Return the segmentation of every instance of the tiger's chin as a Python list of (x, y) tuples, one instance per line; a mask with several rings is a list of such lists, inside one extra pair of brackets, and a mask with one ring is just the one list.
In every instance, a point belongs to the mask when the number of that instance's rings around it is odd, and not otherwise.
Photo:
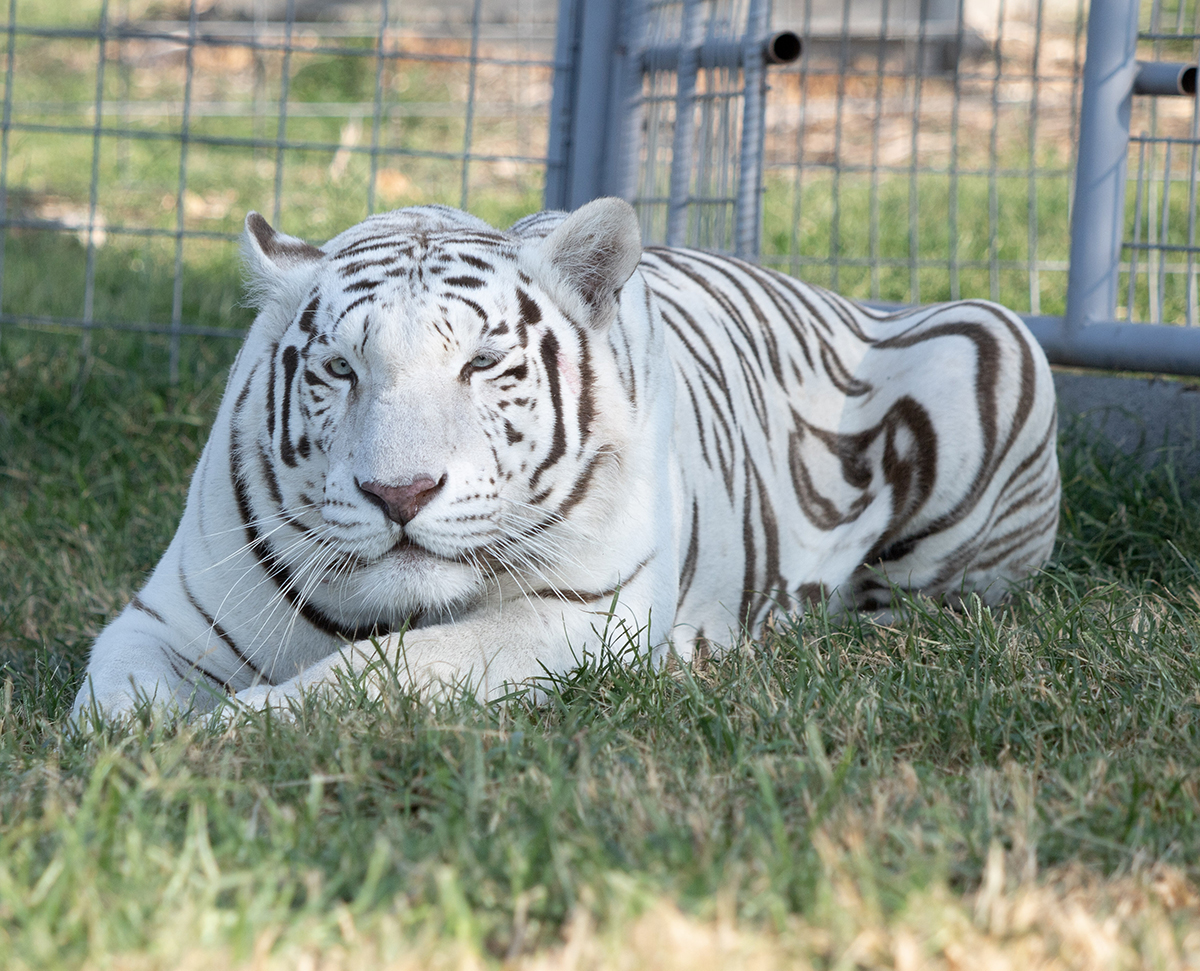
[(484, 594), (484, 586), (480, 572), (466, 563), (439, 555), (408, 539), (400, 539), (372, 562), (362, 564), (343, 580), (332, 583), (328, 592), (331, 598), (343, 605), (357, 605), (350, 612), (356, 615), (353, 620), (358, 623), (389, 622), (416, 613), (438, 612), (461, 609)]

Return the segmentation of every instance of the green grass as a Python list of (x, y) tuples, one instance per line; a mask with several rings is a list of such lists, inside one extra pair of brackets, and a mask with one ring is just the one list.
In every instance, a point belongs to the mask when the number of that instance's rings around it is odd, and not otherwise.
[(133, 592), (170, 537), (234, 347), (224, 342), (187, 341), (179, 386), (161, 379), (167, 348), (158, 340), (96, 334), (92, 370), (80, 385), (77, 337), (6, 331), (0, 341), (0, 658), (6, 675), (0, 707), (0, 968), (114, 966), (223, 965), (339, 948), (371, 961), (407, 954), (478, 954), (491, 961), (581, 939), (604, 955), (678, 922), (692, 940), (727, 920), (776, 957), (837, 967), (865, 933), (878, 943), (859, 963), (897, 967), (905, 947), (943, 961), (956, 945), (1010, 952), (1034, 939), (1060, 957), (1070, 945), (1068, 905), (1085, 887), (1088, 918), (1135, 957), (1190, 946), (1199, 925), (1188, 895), (1200, 876), (1200, 678), (1197, 502), (1166, 466), (1150, 471), (1071, 427), (1063, 433), (1064, 522), (1055, 560), (1029, 593), (997, 611), (974, 605), (960, 615), (915, 602), (911, 618), (891, 629), (815, 615), (781, 622), (760, 644), (695, 668), (659, 672), (599, 660), (561, 679), (541, 706), (482, 707), (464, 700), (431, 709), (399, 696), (371, 706), (344, 701), (308, 711), (294, 724), (255, 720), (228, 734), (151, 720), (80, 739), (62, 725), (93, 635)]
[[(553, 684), (545, 704), (484, 707), (462, 700), (431, 709), (396, 695), (378, 704), (332, 703), (291, 723), (252, 721), (229, 733), (149, 720), (82, 739), (63, 727), (93, 637), (134, 592), (171, 537), (236, 345), (216, 338), (184, 341), (178, 385), (167, 383), (167, 341), (96, 331), (84, 365), (78, 334), (47, 327), (0, 332), (0, 968), (445, 967), (511, 961), (570, 967), (989, 967), (1169, 967), (1200, 958), (1200, 650), (1200, 502), (1169, 463), (1150, 470), (1074, 426), (1063, 429), (1064, 517), (1054, 560), (1030, 591), (1003, 608), (946, 612), (920, 602), (892, 629), (815, 615), (780, 622), (760, 643), (715, 662), (659, 672), (597, 660)], [(4, 311), (73, 318), (83, 313), (86, 250), (73, 235), (11, 230), (5, 240)], [(110, 236), (96, 251), (95, 316), (135, 322), (171, 319), (175, 241)], [(106, 219), (174, 230), (179, 151), (171, 142), (104, 140), (99, 164)], [(331, 152), (288, 152), (283, 163), (284, 230), (320, 241), (363, 216), (370, 167), (360, 154), (333, 180)], [(191, 146), (188, 187), (206, 207), (187, 215), (187, 228), (235, 232), (247, 207), (271, 211), (275, 154)], [(91, 137), (13, 133), (9, 173), (14, 207), (60, 197), (87, 209)], [(997, 184), (999, 223), (993, 240), (986, 180), (961, 179), (954, 240), (963, 261), (1027, 259), (1025, 180)], [(814, 173), (797, 201), (789, 184), (768, 181), (764, 223), (767, 256), (822, 259), (833, 247), (833, 185)], [(191, 239), (184, 245), (183, 321), (205, 327), (244, 328), (233, 246)], [(902, 266), (839, 269), (837, 288), (854, 296), (909, 300), (909, 180), (903, 176), (879, 182), (880, 254)], [(19, 101), (88, 101), (96, 46), (24, 37), (18, 52)], [(296, 102), (362, 101), (374, 95), (374, 61), (297, 54), (291, 83)], [(472, 209), (500, 225), (538, 207), (540, 175), (476, 168)], [(383, 204), (458, 200), (459, 168), (451, 162), (411, 160)], [(924, 175), (917, 182), (919, 254), (949, 253), (948, 179)], [(870, 184), (842, 176), (836, 254), (869, 257)], [(961, 269), (957, 294), (996, 295), (1021, 310), (1029, 307), (1029, 280), (1020, 270)], [(1065, 259), (1066, 184), (1039, 187), (1040, 259)], [(433, 103), (452, 100), (446, 74), (417, 66), (388, 79), (390, 98)], [(388, 133), (402, 147), (434, 150), (461, 142), (461, 119), (421, 118)], [(179, 98), (179, 66), (151, 64), (128, 79), (147, 100)], [(197, 118), (195, 131), (274, 138), (273, 120)], [(949, 262), (919, 270), (921, 299), (955, 296)], [(201, 68), (213, 98), (244, 98), (239, 69)], [(337, 142), (344, 119), (296, 119), (288, 137)], [(41, 0), (54, 23), (90, 23), (87, 5)], [(1044, 274), (1041, 312), (1060, 312), (1063, 277)], [(129, 122), (168, 131), (178, 117)], [(804, 265), (808, 279), (833, 282), (820, 265)], [(125, 82), (115, 69), (105, 83), (115, 98)], [(52, 123), (87, 124), (86, 115), (62, 113)], [(494, 145), (516, 137), (498, 121)]]

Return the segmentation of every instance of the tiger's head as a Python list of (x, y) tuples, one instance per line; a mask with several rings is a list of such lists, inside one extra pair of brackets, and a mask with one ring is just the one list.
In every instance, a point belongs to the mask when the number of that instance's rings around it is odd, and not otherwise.
[[(265, 387), (261, 410), (233, 439), (240, 466), (262, 477), (269, 503), (307, 539), (276, 544), (275, 554), (298, 560), (326, 550), (319, 597), (345, 623), (397, 623), (414, 610), (446, 610), (482, 593), (488, 582), (506, 576), (545, 577), (574, 519), (604, 517), (605, 491), (612, 492), (631, 421), (607, 333), (617, 315), (618, 297), (641, 258), (640, 232), (633, 210), (621, 200), (603, 199), (579, 209), (543, 237), (501, 232), (455, 209), (424, 207), (373, 216), (318, 248), (274, 231), (258, 213), (247, 216), (244, 249), (251, 276), (250, 292), (259, 310), (246, 350)], [(257, 462), (249, 460), (251, 440), (256, 444)]]

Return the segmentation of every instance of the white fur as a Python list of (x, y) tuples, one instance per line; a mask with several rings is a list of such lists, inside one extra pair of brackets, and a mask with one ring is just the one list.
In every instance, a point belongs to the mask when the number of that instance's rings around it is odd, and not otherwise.
[[(1053, 391), (1044, 357), (1015, 317), (989, 304), (951, 305), (889, 320), (826, 293), (701, 253), (642, 253), (633, 209), (618, 200), (597, 200), (569, 216), (539, 214), (500, 235), (472, 216), (436, 206), (376, 215), (316, 250), (248, 218), (244, 249), (258, 316), (238, 357), (175, 537), (139, 596), (98, 638), (73, 711), (126, 712), (142, 699), (204, 712), (226, 697), (251, 708), (280, 707), (352, 670), (377, 691), (395, 675), (406, 688), (464, 683), (485, 699), (576, 664), (587, 652), (638, 647), (660, 662), (671, 645), (686, 660), (698, 643), (727, 644), (747, 628), (754, 633), (773, 604), (799, 610), (816, 589), (848, 605), (874, 603), (868, 553), (892, 581), (937, 595), (976, 590), (992, 601), (1043, 562), (1053, 541), (1058, 495)], [(388, 517), (363, 483), (444, 482), (404, 526)], [(995, 344), (995, 381), (983, 380), (983, 350)], [(349, 642), (329, 630), (370, 630), (381, 636)], [(978, 429), (992, 421), (998, 447), (987, 446)], [(933, 421), (934, 439), (921, 439), (924, 415)]]

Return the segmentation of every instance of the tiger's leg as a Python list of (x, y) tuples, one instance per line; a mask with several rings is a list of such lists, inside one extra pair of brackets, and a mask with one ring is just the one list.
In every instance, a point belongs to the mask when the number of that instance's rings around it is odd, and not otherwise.
[(70, 717), (74, 722), (85, 725), (102, 713), (106, 718), (121, 717), (146, 704), (161, 708), (209, 710), (225, 692), (224, 685), (204, 673), (171, 643), (178, 637), (162, 615), (136, 597), (104, 631), (95, 643), (85, 677), (75, 699)]
[[(433, 695), (465, 688), (480, 700), (496, 700), (514, 687), (528, 686), (549, 675), (561, 674), (582, 663), (586, 656), (607, 650), (623, 655), (633, 646), (659, 660), (670, 629), (671, 615), (669, 603), (656, 615), (654, 605), (641, 597), (622, 591), (614, 608), (611, 597), (581, 605), (533, 596), (509, 601), (456, 622), (442, 623), (347, 646), (276, 686), (259, 685), (237, 692), (233, 701), (249, 709), (286, 709), (311, 689), (329, 689), (346, 675), (362, 684), (372, 697), (390, 688)], [(666, 615), (666, 623), (659, 623), (657, 617)]]

